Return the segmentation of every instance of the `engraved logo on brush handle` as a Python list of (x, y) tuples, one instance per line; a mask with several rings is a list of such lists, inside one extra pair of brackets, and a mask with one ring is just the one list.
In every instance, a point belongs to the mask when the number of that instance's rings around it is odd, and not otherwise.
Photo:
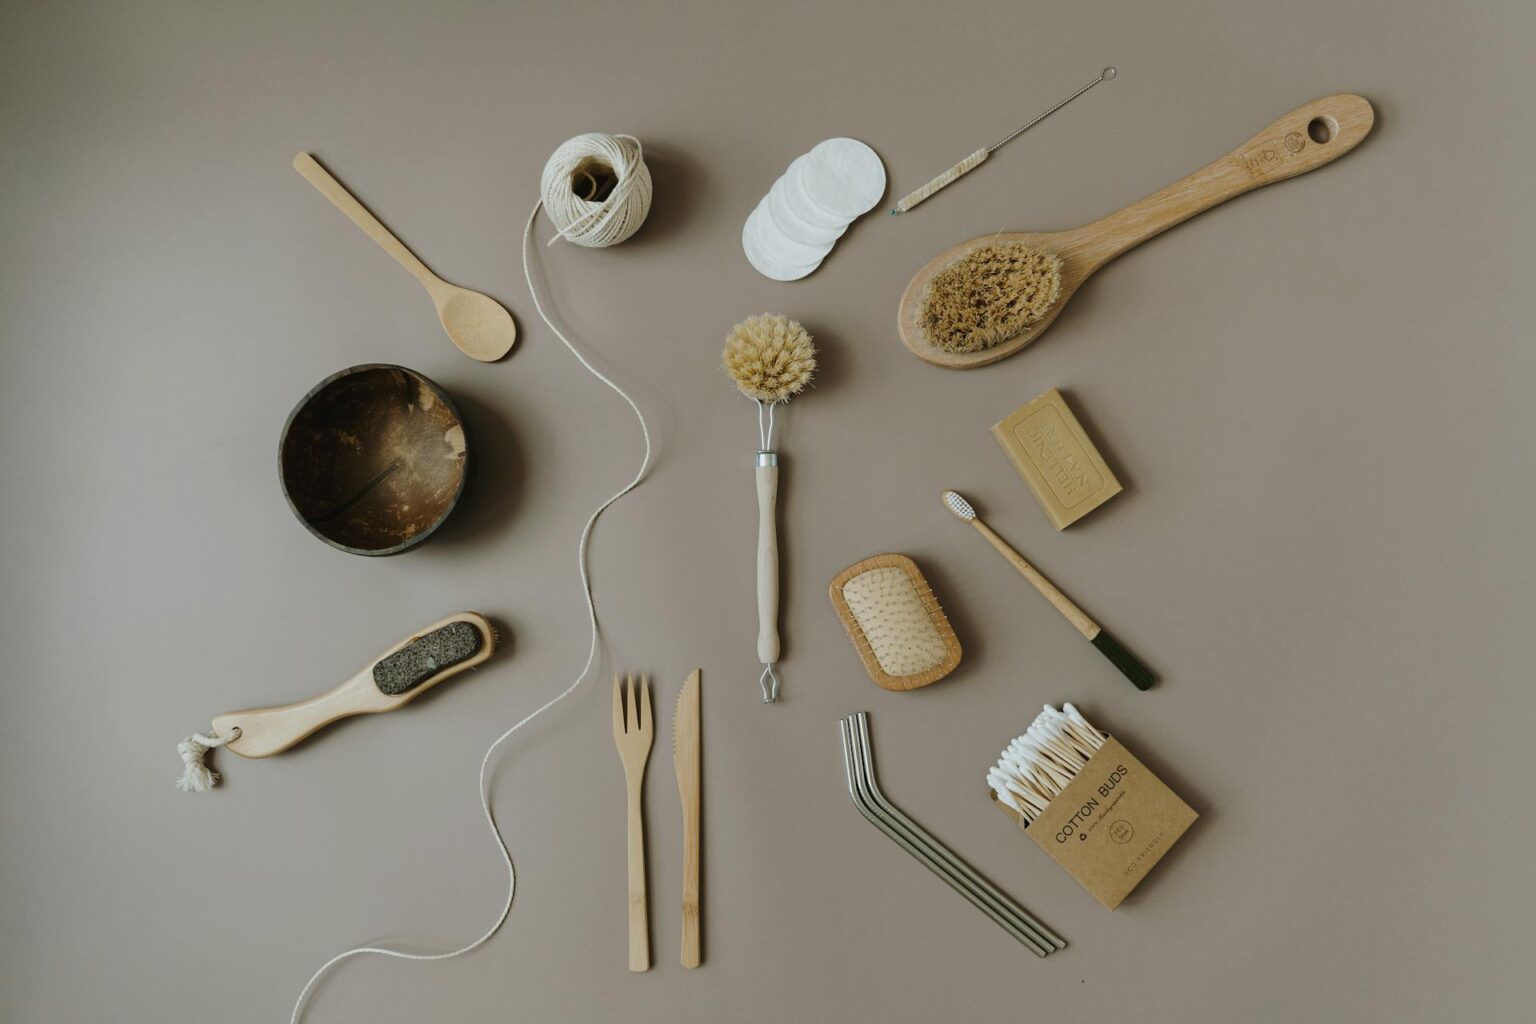
[(1265, 139), (1241, 153), (1235, 154), (1231, 159), (1246, 172), (1251, 179), (1258, 180), (1266, 177), (1277, 168), (1302, 152), (1308, 140), (1302, 133), (1293, 131), (1282, 138)]

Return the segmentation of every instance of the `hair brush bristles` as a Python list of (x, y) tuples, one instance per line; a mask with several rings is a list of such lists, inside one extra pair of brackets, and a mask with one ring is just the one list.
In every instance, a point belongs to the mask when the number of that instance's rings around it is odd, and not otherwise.
[(1058, 256), (1016, 243), (1001, 243), (982, 246), (936, 273), (928, 284), (918, 315), (918, 324), (930, 344), (949, 353), (980, 352), (1016, 335), (1043, 319), (1060, 297), (1062, 262)]
[(816, 369), (816, 351), (811, 337), (801, 324), (784, 316), (766, 313), (748, 319), (736, 325), (727, 337), (723, 357), (723, 366), (742, 394), (757, 401), (771, 404), (780, 403), (801, 392), (811, 383)]
[(946, 507), (957, 517), (966, 521), (973, 521), (977, 518), (977, 514), (973, 506), (964, 498), (956, 492), (949, 490), (942, 493), (942, 500)]

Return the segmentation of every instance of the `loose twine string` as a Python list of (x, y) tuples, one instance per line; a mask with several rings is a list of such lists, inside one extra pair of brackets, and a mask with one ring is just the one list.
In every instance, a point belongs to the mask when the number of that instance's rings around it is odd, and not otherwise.
[[(315, 985), (336, 965), (352, 957), (371, 954), (413, 961), (441, 961), (467, 954), (491, 939), (508, 919), (515, 895), (516, 871), (509, 849), (491, 808), (488, 776), (495, 752), (519, 730), (570, 696), (590, 673), (597, 656), (599, 631), (587, 560), (588, 540), (600, 514), (643, 481), (652, 458), (652, 441), (645, 418), (635, 401), (614, 381), (595, 367), (556, 325), (540, 303), (530, 270), (530, 244), (537, 214), (543, 208), (558, 229), (550, 244), (562, 238), (585, 247), (608, 247), (629, 238), (639, 227), (649, 210), (652, 183), (637, 138), (594, 133), (575, 137), (560, 146), (547, 163), (541, 179), (541, 195), (526, 223), (521, 249), (525, 281), (540, 318), (588, 372), (624, 400), (637, 418), (644, 441), (644, 455), (633, 478), (596, 508), (586, 521), (578, 543), (578, 567), (590, 628), (589, 651), (581, 672), (565, 689), (502, 733), (487, 749), (480, 766), (478, 786), (483, 815), (508, 871), (508, 889), (504, 904), (493, 923), (478, 939), (449, 952), (422, 955), (384, 947), (357, 947), (333, 956), (312, 975), (297, 998), (289, 1024), (296, 1024)], [(572, 189), (578, 179), (589, 181), (588, 195), (595, 195), (598, 183), (595, 171), (611, 170), (618, 180), (610, 194), (599, 202), (581, 198)]]

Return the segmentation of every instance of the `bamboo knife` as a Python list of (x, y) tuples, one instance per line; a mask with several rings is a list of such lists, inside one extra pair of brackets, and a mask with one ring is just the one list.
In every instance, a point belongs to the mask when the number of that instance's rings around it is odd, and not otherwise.
[(701, 962), (700, 921), (700, 841), (701, 741), (700, 696), (701, 670), (695, 670), (685, 681), (679, 693), (673, 716), (674, 762), (683, 813), (683, 890), (681, 946), (681, 966), (695, 969)]

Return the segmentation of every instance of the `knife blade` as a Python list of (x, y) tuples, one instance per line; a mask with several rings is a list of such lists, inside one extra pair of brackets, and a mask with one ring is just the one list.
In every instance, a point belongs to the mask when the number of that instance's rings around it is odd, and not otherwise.
[(679, 692), (673, 715), (674, 763), (683, 814), (683, 879), (681, 965), (686, 968), (697, 968), (701, 961), (700, 922), (700, 846), (701, 734), (700, 704), (701, 670), (696, 669), (684, 682)]

